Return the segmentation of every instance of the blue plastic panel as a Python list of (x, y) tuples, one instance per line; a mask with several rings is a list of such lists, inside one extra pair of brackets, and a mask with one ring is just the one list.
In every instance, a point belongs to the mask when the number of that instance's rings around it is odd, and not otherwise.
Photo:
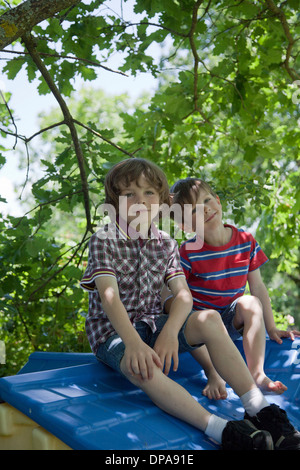
[[(217, 449), (218, 447), (201, 432), (159, 410), (144, 393), (132, 385), (118, 374), (96, 360), (91, 354), (34, 353), (18, 375), (0, 379), (0, 397), (35, 421), (74, 449), (135, 450), (141, 449), (172, 450)], [(280, 380), (288, 386), (288, 390), (282, 396), (266, 395), (268, 401), (277, 404), (286, 410), (292, 423), (300, 429), (300, 340), (293, 341), (285, 340), (282, 346), (267, 340), (266, 361), (266, 372), (271, 378)], [(244, 412), (239, 399), (232, 390), (228, 388), (228, 399), (219, 401), (211, 401), (201, 395), (206, 382), (204, 373), (195, 360), (187, 353), (180, 356), (180, 366), (178, 372), (169, 374), (172, 378), (183, 385), (201, 404), (212, 412), (228, 419), (242, 419)], [(237, 347), (242, 351), (242, 341), (236, 341)]]
[(68, 353), (46, 352), (35, 352), (30, 355), (27, 362), (24, 366), (18, 373), (19, 374), (55, 369), (69, 367), (77, 365), (92, 363), (99, 363), (93, 353)]

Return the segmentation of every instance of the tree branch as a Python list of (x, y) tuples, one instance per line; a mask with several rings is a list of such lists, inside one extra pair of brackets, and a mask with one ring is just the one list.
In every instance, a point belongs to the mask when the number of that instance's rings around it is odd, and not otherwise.
[(37, 132), (31, 136), (27, 138), (24, 139), (26, 143), (30, 142), (31, 140), (42, 133), (59, 126), (62, 125), (66, 124), (66, 121), (64, 120), (57, 123), (50, 125), (45, 128), (41, 129)]
[[(141, 21), (142, 22), (134, 23), (127, 23), (123, 25), (118, 25), (118, 27), (123, 27), (124, 29), (128, 27), (134, 26), (145, 25), (153, 26), (164, 30), (170, 32), (170, 33), (176, 35), (174, 36), (179, 36), (184, 38), (188, 37), (186, 33), (181, 33), (175, 30), (160, 24), (151, 22), (147, 22)], [(115, 27), (114, 24), (113, 27)]]
[(1, 50), (14, 41), (30, 31), (35, 25), (48, 18), (53, 16), (60, 11), (80, 3), (80, 0), (27, 0), (16, 7), (5, 12), (0, 19), (0, 50)]
[(83, 154), (78, 136), (74, 122), (67, 105), (54, 82), (50, 74), (41, 59), (35, 47), (34, 40), (30, 34), (26, 33), (22, 38), (24, 43), (32, 58), (58, 103), (64, 116), (65, 123), (69, 128), (71, 136), (74, 146), (80, 172), (83, 193), (85, 210), (87, 226), (87, 230), (92, 231), (88, 185), (85, 167), (84, 155)]
[(81, 126), (98, 137), (100, 138), (114, 147), (125, 154), (131, 157), (133, 157), (133, 153), (131, 153), (123, 149), (116, 144), (111, 141), (93, 129), (86, 125), (75, 119), (74, 118), (73, 122)]
[(300, 74), (296, 72), (290, 67), (289, 62), (291, 55), (292, 49), (295, 43), (296, 42), (292, 36), (286, 17), (282, 9), (278, 7), (274, 4), (273, 0), (265, 0), (268, 7), (271, 12), (279, 19), (281, 23), (286, 37), (288, 41), (288, 46), (286, 52), (286, 56), (283, 65), (287, 72), (293, 80), (300, 78)]
[(47, 279), (40, 285), (34, 290), (31, 292), (28, 298), (26, 303), (27, 305), (32, 301), (35, 294), (42, 289), (54, 278), (68, 266), (76, 256), (81, 247), (85, 242), (88, 234), (88, 230), (87, 228), (82, 238), (81, 242), (78, 243), (75, 248), (76, 248), (74, 252), (67, 262), (57, 270)]
[[(107, 71), (118, 74), (128, 77), (128, 75), (121, 71), (115, 70), (112, 69), (103, 65), (98, 62), (92, 61), (91, 60), (75, 56), (56, 54), (45, 53), (39, 52), (40, 57), (50, 57), (62, 59), (66, 59), (79, 61), (84, 62), (88, 64), (93, 66), (102, 68)], [(30, 55), (27, 51), (22, 51), (4, 50), (2, 52), (20, 55), (25, 55), (29, 54)]]
[[(11, 228), (16, 229), (21, 223), (25, 217), (38, 209), (40, 209), (50, 204), (53, 204), (65, 198), (70, 198), (74, 195), (76, 194), (80, 194), (82, 192), (82, 188), (81, 190), (78, 190), (71, 193), (65, 193), (58, 197), (54, 199), (49, 200), (46, 202), (40, 203), (38, 204), (34, 207), (26, 212), (23, 216), (19, 218), (18, 222), (14, 225)], [(10, 228), (7, 229), (10, 230)]]
[(200, 59), (198, 54), (196, 45), (194, 39), (194, 34), (197, 26), (198, 18), (198, 11), (200, 7), (204, 0), (198, 0), (193, 7), (192, 22), (190, 30), (188, 36), (192, 52), (194, 59), (194, 86), (193, 90), (194, 96), (194, 111), (197, 111), (201, 115), (205, 122), (210, 123), (209, 119), (206, 117), (204, 112), (199, 108), (198, 103), (198, 70)]
[(17, 142), (18, 136), (18, 132), (16, 124), (13, 116), (7, 101), (6, 100), (4, 95), (1, 89), (0, 90), (0, 95), (2, 99), (7, 110), (13, 125), (15, 129), (15, 143), (13, 147), (13, 149), (15, 149)]

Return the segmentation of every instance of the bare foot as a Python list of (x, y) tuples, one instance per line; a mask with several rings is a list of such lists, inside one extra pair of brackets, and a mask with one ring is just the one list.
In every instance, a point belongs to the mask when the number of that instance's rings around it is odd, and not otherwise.
[(273, 381), (264, 374), (261, 374), (255, 378), (256, 385), (264, 392), (274, 393), (279, 395), (283, 393), (287, 390), (287, 388), (282, 382), (278, 381)]
[(209, 374), (208, 376), (208, 380), (207, 384), (201, 393), (205, 396), (210, 399), (218, 400), (227, 398), (226, 383), (216, 372)]

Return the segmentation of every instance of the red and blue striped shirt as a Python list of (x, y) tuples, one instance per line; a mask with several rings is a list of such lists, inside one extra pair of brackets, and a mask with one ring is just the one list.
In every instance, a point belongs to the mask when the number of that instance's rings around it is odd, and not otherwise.
[(209, 309), (217, 310), (220, 314), (236, 299), (244, 294), (247, 282), (248, 273), (261, 267), (268, 259), (252, 235), (248, 232), (230, 225), (225, 225), (232, 229), (232, 234), (230, 242), (223, 246), (211, 246), (205, 243), (201, 249), (192, 248), (191, 243), (195, 243), (195, 238), (184, 242), (180, 248), (181, 264), (186, 276), (187, 282), (193, 297), (193, 308), (198, 310)]

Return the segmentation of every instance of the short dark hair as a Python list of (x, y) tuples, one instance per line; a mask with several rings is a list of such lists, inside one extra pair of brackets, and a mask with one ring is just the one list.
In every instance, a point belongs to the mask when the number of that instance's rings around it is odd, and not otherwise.
[[(181, 206), (183, 214), (185, 204), (196, 204), (200, 194), (200, 190), (203, 190), (215, 197), (218, 196), (213, 190), (208, 183), (198, 178), (192, 177), (187, 177), (187, 178), (179, 180), (172, 185), (170, 189), (170, 196), (172, 205), (177, 204)], [(177, 223), (182, 224), (184, 219), (179, 220), (175, 219)]]
[(187, 177), (187, 178), (179, 180), (171, 186), (170, 191), (172, 198), (172, 204), (176, 203), (181, 205), (186, 204), (195, 204), (199, 196), (201, 190), (203, 190), (215, 197), (217, 196), (209, 184), (202, 180), (198, 178), (192, 177)]
[(128, 158), (113, 166), (107, 174), (105, 180), (105, 203), (113, 205), (118, 213), (119, 207), (119, 197), (121, 193), (120, 184), (124, 185), (126, 188), (133, 181), (137, 182), (141, 175), (143, 174), (149, 184), (158, 191), (160, 199), (160, 204), (165, 203), (169, 204), (169, 186), (165, 175), (161, 169), (157, 165), (150, 161), (142, 158)]

